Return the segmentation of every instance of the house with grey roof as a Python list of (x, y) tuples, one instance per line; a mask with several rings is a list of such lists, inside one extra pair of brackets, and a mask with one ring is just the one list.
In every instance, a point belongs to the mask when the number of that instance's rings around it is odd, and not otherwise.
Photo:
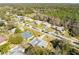
[(33, 35), (29, 32), (25, 32), (20, 35), (25, 39), (29, 39), (33, 37)]
[(35, 38), (30, 42), (29, 42), (32, 46), (36, 46), (43, 47), (47, 47), (48, 43), (42, 39), (36, 38)]
[(25, 49), (24, 48), (20, 46), (17, 46), (13, 48), (6, 54), (9, 55), (24, 55), (24, 54)]

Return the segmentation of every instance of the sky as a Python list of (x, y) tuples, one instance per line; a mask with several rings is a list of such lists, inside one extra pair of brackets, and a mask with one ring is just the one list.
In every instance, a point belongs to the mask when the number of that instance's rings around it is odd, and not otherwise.
[(79, 3), (79, 0), (0, 0), (0, 3)]

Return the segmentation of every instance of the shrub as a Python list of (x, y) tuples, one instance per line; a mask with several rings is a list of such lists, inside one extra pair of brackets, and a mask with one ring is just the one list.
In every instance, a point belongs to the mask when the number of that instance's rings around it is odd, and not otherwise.
[(37, 55), (51, 55), (52, 53), (52, 52), (44, 48), (38, 47), (37, 46), (35, 47), (30, 46), (30, 48), (29, 46), (26, 50), (25, 48), (25, 52), (26, 54)]

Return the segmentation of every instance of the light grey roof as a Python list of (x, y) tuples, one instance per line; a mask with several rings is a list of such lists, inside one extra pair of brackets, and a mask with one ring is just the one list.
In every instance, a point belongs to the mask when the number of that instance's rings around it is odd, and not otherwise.
[(24, 51), (23, 53), (24, 48), (20, 47), (17, 47), (15, 48), (8, 54), (13, 55), (24, 55)]
[(14, 51), (9, 55), (23, 55), (25, 54), (21, 51)]
[(25, 16), (17, 16), (17, 18), (23, 18)]
[(31, 44), (34, 46), (36, 45), (42, 47), (42, 46), (45, 47), (47, 46), (47, 42), (42, 39), (38, 39), (34, 38), (30, 43)]
[(29, 39), (28, 38), (32, 37), (32, 33), (31, 35), (29, 32), (25, 32), (20, 35), (25, 39)]

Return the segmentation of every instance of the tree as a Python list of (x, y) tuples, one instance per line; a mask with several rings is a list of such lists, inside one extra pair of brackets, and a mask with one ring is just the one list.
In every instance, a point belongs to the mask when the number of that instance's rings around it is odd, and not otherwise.
[(70, 43), (70, 41), (64, 40), (59, 40), (55, 39), (57, 40), (51, 41), (51, 42), (56, 51), (55, 52), (56, 55), (67, 55), (72, 48), (73, 47)]
[(0, 47), (0, 53), (2, 54), (7, 53), (10, 48), (9, 43), (7, 43), (1, 46)]
[(22, 33), (22, 31), (18, 28), (16, 28), (15, 33)]
[(54, 53), (47, 49), (36, 46), (35, 47), (31, 46), (29, 47), (26, 49), (25, 48), (25, 53), (31, 55), (50, 55), (54, 54)]

